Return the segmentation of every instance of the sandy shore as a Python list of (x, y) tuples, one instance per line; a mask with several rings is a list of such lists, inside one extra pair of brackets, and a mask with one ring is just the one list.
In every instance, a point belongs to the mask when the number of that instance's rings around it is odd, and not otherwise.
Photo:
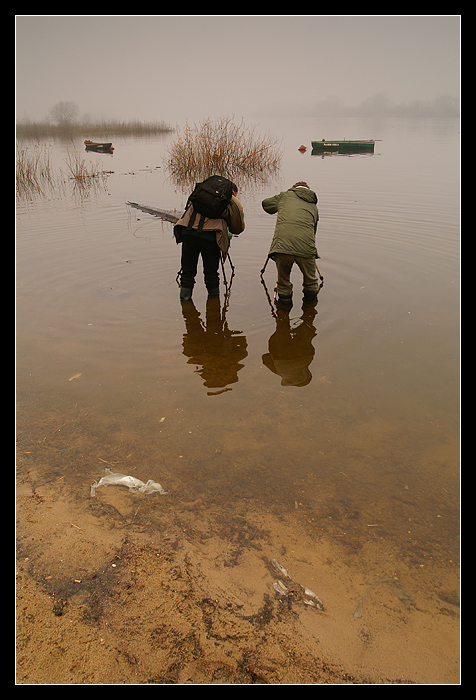
[[(20, 454), (17, 491), (17, 684), (239, 684), (260, 683), (283, 684), (450, 684), (459, 682), (459, 607), (451, 575), (435, 595), (431, 582), (433, 574), (422, 566), (418, 587), (403, 563), (388, 559), (388, 574), (408, 583), (412, 600), (401, 600), (396, 587), (384, 582), (370, 591), (360, 608), (361, 618), (353, 615), (370, 582), (382, 577), (382, 570), (366, 570), (366, 560), (353, 559), (343, 544), (320, 539), (309, 529), (297, 503), (294, 513), (271, 513), (248, 502), (233, 511), (176, 493), (147, 496), (116, 486), (99, 489), (92, 499), (86, 485), (61, 477), (45, 476), (30, 454)], [(279, 578), (269, 564), (273, 558), (286, 568), (293, 581), (314, 591), (324, 603), (324, 612), (309, 606), (295, 593), (281, 597), (272, 586)]]

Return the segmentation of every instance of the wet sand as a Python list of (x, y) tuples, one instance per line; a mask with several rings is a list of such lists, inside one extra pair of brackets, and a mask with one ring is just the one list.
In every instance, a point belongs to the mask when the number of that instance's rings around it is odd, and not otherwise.
[[(211, 503), (192, 481), (164, 495), (134, 494), (119, 486), (98, 488), (94, 499), (83, 477), (87, 464), (99, 476), (108, 465), (96, 447), (106, 443), (95, 420), (87, 417), (89, 439), (86, 445), (73, 420), (51, 433), (51, 422), (19, 432), (17, 500), (17, 684), (450, 684), (459, 682), (459, 606), (454, 574), (420, 565), (417, 572), (389, 549), (387, 575), (409, 584), (411, 600), (400, 600), (396, 587), (384, 581), (369, 592), (360, 607), (361, 618), (353, 617), (362, 597), (383, 572), (370, 564), (372, 548), (382, 548), (375, 531), (363, 549), (353, 538), (329, 538), (329, 532), (319, 532), (298, 501), (289, 510), (261, 508), (255, 499), (244, 498), (231, 509), (225, 495)], [(298, 595), (282, 597), (272, 587), (278, 577), (269, 564), (276, 558), (293, 580), (315, 592), (324, 603), (324, 612), (305, 605)], [(201, 469), (198, 463), (189, 466), (194, 473)], [(435, 574), (439, 577), (438, 591), (434, 590)]]
[[(296, 149), (306, 133), (315, 138), (315, 120), (278, 120), (271, 132), (287, 134), (285, 160), (278, 181), (242, 192), (248, 228), (231, 253), (237, 272), (226, 317), (228, 337), (235, 339), (232, 377), (214, 347), (226, 346), (222, 329), (208, 326), (203, 284), (194, 296), (199, 315), (186, 318), (179, 306), (175, 277), (180, 258), (168, 224), (124, 205), (129, 200), (182, 210), (186, 200), (158, 168), (150, 173), (151, 153), (159, 164), (168, 139), (123, 139), (107, 161), (107, 186), (84, 191), (66, 186), (49, 197), (18, 203), (17, 429), (17, 684), (249, 683), (298, 684), (450, 684), (459, 682), (459, 437), (458, 366), (459, 268), (458, 125), (455, 120), (392, 120), (386, 124), (330, 119), (318, 127), (324, 133), (371, 129), (380, 146), (375, 157), (304, 158)], [(294, 332), (306, 321), (312, 334), (312, 382), (305, 387), (288, 387), (267, 362), (279, 328), (259, 275), (275, 223), (262, 211), (261, 199), (302, 179), (315, 183), (320, 201), (319, 248), (325, 282), (316, 319), (302, 318), (296, 302), (289, 327)], [(168, 495), (131, 494), (122, 487), (99, 488), (93, 500), (89, 487), (107, 467), (139, 478), (160, 481)], [(307, 607), (296, 597), (279, 598), (270, 560), (277, 559), (295, 581), (313, 590), (324, 602), (325, 612)], [(219, 333), (203, 357), (191, 325)], [(53, 157), (60, 168), (71, 144), (56, 143)], [(264, 278), (272, 294), (274, 275), (269, 265)], [(400, 581), (410, 597), (399, 598), (402, 589), (388, 579)], [(209, 383), (210, 366), (221, 383)]]

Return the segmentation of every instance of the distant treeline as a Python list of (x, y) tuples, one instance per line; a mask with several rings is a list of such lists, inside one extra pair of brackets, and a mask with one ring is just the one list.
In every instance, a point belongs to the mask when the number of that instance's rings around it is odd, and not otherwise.
[(449, 95), (442, 95), (431, 101), (423, 100), (414, 100), (397, 104), (382, 94), (377, 94), (366, 99), (357, 106), (347, 106), (341, 98), (331, 97), (319, 102), (308, 109), (309, 116), (361, 117), (460, 117), (460, 106), (459, 101), (456, 97)]
[(17, 123), (16, 128), (17, 137), (36, 139), (47, 137), (69, 138), (80, 137), (91, 137), (104, 139), (112, 136), (143, 135), (151, 135), (172, 132), (172, 128), (162, 121), (145, 122), (137, 121), (109, 121), (77, 123), (73, 122), (55, 124), (47, 121), (41, 122), (34, 122), (27, 119)]

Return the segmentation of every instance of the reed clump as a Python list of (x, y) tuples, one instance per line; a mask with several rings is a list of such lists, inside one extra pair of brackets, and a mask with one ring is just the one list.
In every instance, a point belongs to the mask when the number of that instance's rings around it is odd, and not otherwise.
[(87, 121), (83, 123), (68, 122), (64, 123), (36, 122), (26, 120), (16, 124), (17, 137), (25, 139), (39, 139), (48, 137), (55, 138), (71, 138), (84, 136), (105, 138), (115, 136), (150, 136), (173, 132), (172, 128), (163, 121), (154, 121), (142, 122), (138, 120), (122, 121), (116, 120), (92, 122)]
[(166, 166), (172, 178), (177, 184), (189, 187), (195, 182), (213, 175), (220, 175), (238, 182), (256, 180), (265, 181), (280, 168), (281, 160), (281, 144), (278, 139), (270, 136), (262, 137), (256, 133), (255, 127), (246, 125), (243, 120), (237, 124), (232, 118), (224, 117), (214, 121), (209, 118), (193, 128), (187, 124), (168, 149), (168, 156)]
[(30, 192), (44, 193), (46, 189), (52, 186), (54, 182), (54, 175), (51, 160), (51, 151), (48, 145), (42, 144), (37, 144), (32, 147), (28, 147), (21, 143), (17, 143), (16, 150), (16, 191), (18, 196), (22, 196)]
[(85, 192), (89, 189), (104, 185), (107, 177), (111, 173), (102, 171), (98, 162), (86, 161), (78, 151), (68, 151), (64, 161), (66, 168), (65, 172), (61, 169), (57, 173), (53, 168), (51, 158), (51, 148), (45, 144), (38, 144), (29, 147), (22, 142), (17, 142), (16, 149), (16, 193), (18, 199), (30, 198), (34, 196), (43, 196), (59, 190), (63, 186), (65, 179), (73, 181), (75, 191)]
[(97, 188), (98, 185), (105, 183), (108, 174), (101, 170), (97, 162), (86, 162), (78, 151), (68, 152), (65, 161), (69, 178), (74, 181), (75, 190), (84, 194), (89, 192), (89, 190)]
[(70, 178), (79, 181), (84, 181), (101, 175), (98, 164), (93, 162), (88, 162), (84, 160), (78, 151), (74, 151), (72, 152), (68, 151), (65, 161), (68, 173)]

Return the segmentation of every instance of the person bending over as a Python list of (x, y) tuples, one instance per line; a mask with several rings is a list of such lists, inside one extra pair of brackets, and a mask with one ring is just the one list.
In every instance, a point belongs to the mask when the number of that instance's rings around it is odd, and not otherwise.
[(316, 194), (306, 182), (301, 181), (296, 183), (289, 189), (266, 199), (262, 200), (262, 208), (269, 214), (277, 214), (276, 225), (268, 256), (275, 261), (277, 269), (277, 279), (276, 290), (278, 294), (278, 301), (292, 304), (293, 286), (290, 279), (291, 271), (294, 264), (298, 266), (302, 274), (303, 293), (305, 299), (315, 299), (319, 290), (319, 278), (317, 274), (316, 261), (319, 256), (316, 245), (316, 235), (319, 218), (317, 203), (318, 199)]
[[(182, 243), (180, 282), (180, 301), (187, 301), (191, 299), (196, 277), (199, 257), (202, 257), (204, 280), (209, 296), (219, 296), (219, 270), (220, 254), (226, 259), (230, 243), (230, 234), (239, 235), (245, 228), (243, 207), (237, 197), (238, 187), (233, 183), (233, 194), (231, 200), (224, 213), (223, 218), (215, 219), (206, 217), (194, 216), (194, 209), (192, 204), (174, 226), (174, 233), (177, 243)], [(194, 222), (190, 228), (190, 220)]]

